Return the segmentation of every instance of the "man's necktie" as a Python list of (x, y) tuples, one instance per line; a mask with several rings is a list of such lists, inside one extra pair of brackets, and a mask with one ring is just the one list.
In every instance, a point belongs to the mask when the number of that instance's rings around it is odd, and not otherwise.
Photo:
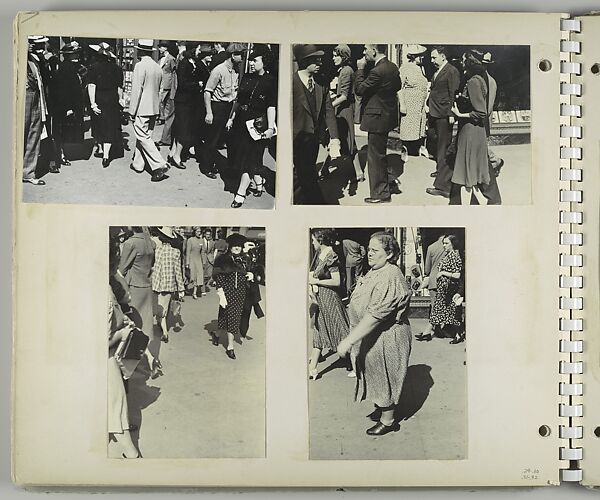
[(314, 89), (314, 81), (312, 77), (309, 77), (308, 81), (308, 85), (307, 87), (309, 91), (310, 92), (312, 93)]

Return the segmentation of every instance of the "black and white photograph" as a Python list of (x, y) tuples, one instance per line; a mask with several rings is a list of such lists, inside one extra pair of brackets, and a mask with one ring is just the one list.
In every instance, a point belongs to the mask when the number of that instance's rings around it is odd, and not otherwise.
[(293, 104), (293, 123), (294, 205), (368, 205), (388, 203), (394, 205), (526, 205), (531, 203), (532, 175), (530, 82), (530, 47), (523, 45), (436, 45), (416, 43), (402, 44), (297, 44), (293, 46), (294, 62), (292, 80)]
[(334, 460), (459, 460), (467, 457), (466, 318), (466, 277), (465, 228), (419, 227), (367, 228), (338, 227), (310, 229), (311, 257), (308, 278), (308, 363), (310, 458)]
[(265, 456), (265, 400), (266, 342), (265, 265), (266, 235), (263, 227), (111, 226), (109, 231), (108, 388), (108, 457), (113, 458), (241, 458)]
[(204, 41), (145, 39), (112, 39), (33, 35), (29, 37), (25, 95), (23, 174), (23, 202), (190, 207), (271, 209), (274, 205), (276, 161), (278, 75), (279, 46), (275, 44), (232, 41)]

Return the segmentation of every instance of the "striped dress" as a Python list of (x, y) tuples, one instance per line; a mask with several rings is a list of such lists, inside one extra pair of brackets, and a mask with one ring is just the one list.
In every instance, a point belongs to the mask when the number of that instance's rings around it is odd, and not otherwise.
[[(341, 296), (341, 286), (334, 289), (326, 286), (314, 286), (318, 308), (316, 312), (315, 324), (316, 328), (313, 329), (313, 347), (320, 349), (326, 348), (335, 351), (340, 341), (349, 334), (349, 323), (347, 313), (342, 303)], [(340, 264), (337, 255), (332, 250), (324, 256), (320, 254), (315, 260), (311, 268), (314, 276), (319, 279), (330, 279), (332, 271), (340, 273)]]
[(351, 327), (356, 326), (365, 315), (369, 314), (379, 321), (377, 327), (361, 341), (360, 346), (353, 345), (353, 353), (358, 351), (356, 363), (357, 377), (356, 400), (368, 399), (378, 406), (383, 408), (398, 404), (409, 362), (412, 335), (408, 317), (408, 309), (411, 291), (401, 271), (396, 265), (386, 264), (382, 268), (371, 270), (358, 280), (350, 301), (348, 311)]

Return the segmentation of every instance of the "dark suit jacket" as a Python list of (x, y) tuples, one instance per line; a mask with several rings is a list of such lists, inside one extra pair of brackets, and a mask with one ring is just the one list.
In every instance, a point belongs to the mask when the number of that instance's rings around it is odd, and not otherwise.
[(460, 85), (460, 74), (457, 68), (449, 63), (447, 63), (432, 81), (428, 103), (430, 116), (434, 118), (441, 118), (451, 116), (451, 109), (454, 103), (455, 97)]
[(360, 129), (369, 132), (385, 133), (397, 127), (399, 122), (397, 93), (401, 87), (401, 83), (398, 67), (385, 57), (369, 70), (363, 69), (356, 70), (355, 93), (362, 97), (361, 104), (361, 122)]
[(307, 97), (305, 87), (296, 71), (293, 77), (293, 134), (294, 140), (301, 133), (311, 134), (320, 138), (326, 128), (328, 129), (330, 138), (339, 138), (336, 119), (329, 95), (328, 90), (315, 82), (315, 86), (314, 90), (316, 101), (316, 110), (312, 109)]

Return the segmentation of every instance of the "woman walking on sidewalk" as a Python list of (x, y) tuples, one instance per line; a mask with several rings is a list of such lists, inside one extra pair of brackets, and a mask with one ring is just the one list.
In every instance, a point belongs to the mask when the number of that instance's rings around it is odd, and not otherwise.
[(157, 228), (159, 243), (156, 248), (155, 253), (155, 261), (152, 273), (152, 289), (155, 293), (157, 300), (157, 306), (156, 311), (157, 319), (162, 331), (161, 341), (168, 342), (168, 333), (167, 316), (172, 297), (177, 293), (178, 298), (182, 298), (185, 289), (182, 268), (181, 252), (176, 246), (175, 235), (172, 228), (167, 226)]
[(203, 256), (206, 252), (202, 235), (202, 231), (201, 227), (196, 227), (194, 231), (194, 235), (187, 240), (186, 247), (185, 258), (186, 262), (185, 266), (189, 273), (190, 286), (192, 290), (192, 298), (196, 299), (200, 296), (206, 295), (204, 288), (204, 273)]
[[(241, 334), (240, 328), (244, 304), (246, 297), (248, 280), (252, 278), (251, 273), (247, 273), (245, 265), (245, 259), (242, 252), (246, 239), (243, 235), (234, 233), (226, 238), (229, 247), (226, 253), (217, 257), (214, 264), (213, 277), (215, 281), (219, 300), (218, 325), (219, 330), (225, 331), (227, 335), (226, 355), (231, 359), (237, 359), (233, 347), (234, 336)], [(212, 342), (216, 347), (219, 343), (219, 338), (217, 333), (211, 331)]]

